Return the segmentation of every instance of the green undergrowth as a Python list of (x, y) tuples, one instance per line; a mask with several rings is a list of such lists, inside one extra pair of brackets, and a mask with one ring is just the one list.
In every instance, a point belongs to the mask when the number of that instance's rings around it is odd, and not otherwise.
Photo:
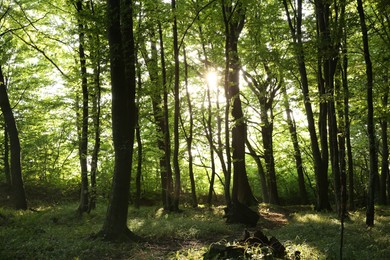
[[(41, 207), (36, 210), (16, 211), (0, 207), (0, 259), (201, 259), (212, 243), (231, 242), (240, 238), (245, 227), (238, 225), (226, 225), (222, 217), (223, 211), (222, 207), (201, 207), (197, 209), (182, 206), (183, 212), (179, 213), (167, 213), (157, 206), (150, 207), (143, 207), (139, 210), (129, 207), (129, 226), (132, 231), (144, 238), (145, 242), (139, 243), (112, 243), (93, 238), (102, 226), (106, 209), (106, 205), (99, 205), (97, 209), (79, 218), (76, 213), (77, 203), (68, 203), (54, 206)], [(339, 259), (340, 224), (334, 213), (317, 213), (313, 211), (296, 207), (280, 208), (276, 209), (262, 205), (259, 212), (268, 217), (266, 221), (262, 219), (256, 228), (250, 228), (251, 232), (257, 229), (262, 229), (267, 236), (274, 236), (286, 246), (289, 259), (297, 251), (301, 251), (301, 259)], [(345, 225), (344, 259), (386, 259), (390, 254), (390, 207), (377, 207), (376, 212), (375, 226), (369, 229), (365, 227), (364, 220), (365, 216), (364, 211), (351, 212), (350, 216)], [(287, 220), (281, 223), (281, 216)], [(270, 225), (271, 221), (275, 221), (274, 226)]]

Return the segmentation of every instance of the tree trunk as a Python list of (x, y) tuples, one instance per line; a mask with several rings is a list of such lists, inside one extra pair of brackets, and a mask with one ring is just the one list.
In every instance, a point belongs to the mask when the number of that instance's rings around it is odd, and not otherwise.
[(346, 172), (348, 180), (348, 209), (352, 211), (355, 209), (354, 202), (354, 174), (353, 165), (352, 148), (350, 134), (350, 130), (349, 107), (349, 96), (350, 96), (348, 84), (348, 66), (347, 43), (347, 35), (345, 29), (343, 31), (343, 43), (342, 54), (343, 58), (341, 74), (342, 73), (343, 96), (344, 96), (343, 102), (344, 112), (344, 130), (346, 146), (346, 155), (347, 159)]
[(183, 47), (185, 72), (185, 77), (186, 97), (188, 106), (189, 118), (189, 130), (188, 135), (183, 125), (183, 132), (184, 132), (187, 144), (187, 149), (189, 160), (188, 164), (189, 170), (189, 175), (191, 187), (192, 205), (194, 208), (198, 207), (198, 202), (196, 192), (196, 187), (193, 168), (193, 156), (192, 151), (193, 133), (194, 123), (193, 114), (192, 103), (189, 91), (188, 82), (188, 68), (186, 52), (185, 47)]
[[(92, 116), (94, 136), (94, 141), (92, 154), (91, 159), (91, 166), (90, 173), (91, 187), (90, 194), (89, 207), (88, 211), (90, 212), (91, 210), (96, 208), (96, 199), (97, 195), (96, 178), (98, 170), (98, 164), (100, 148), (100, 135), (101, 129), (100, 129), (101, 99), (101, 86), (100, 82), (101, 70), (101, 57), (100, 50), (101, 46), (100, 41), (100, 35), (93, 35), (92, 38), (94, 42), (93, 63), (94, 87), (93, 91), (92, 104)], [(95, 15), (94, 6), (92, 0), (90, 6), (92, 14)]]
[(380, 188), (379, 202), (383, 205), (387, 205), (388, 201), (387, 194), (387, 178), (389, 178), (389, 158), (388, 135), (388, 123), (387, 119), (388, 117), (388, 113), (387, 106), (388, 108), (389, 87), (389, 83), (387, 75), (384, 80), (386, 88), (382, 98), (382, 105), (384, 109), (384, 113), (383, 118), (380, 123), (381, 127), (382, 147), (381, 175)]
[(302, 0), (298, 0), (297, 13), (293, 13), (296, 18), (296, 28), (293, 24), (288, 7), (287, 0), (283, 0), (287, 16), (290, 29), (294, 44), (300, 76), (300, 81), (304, 99), (304, 105), (307, 119), (313, 157), (314, 169), (316, 177), (317, 197), (316, 210), (330, 210), (330, 205), (328, 195), (328, 183), (327, 160), (323, 160), (319, 146), (318, 140), (315, 128), (314, 113), (313, 113), (309, 90), (309, 85), (306, 68), (303, 42), (302, 37)]
[(4, 156), (3, 160), (4, 166), (4, 171), (6, 179), (6, 183), (7, 185), (11, 185), (12, 183), (10, 171), (9, 158), (9, 141), (8, 132), (6, 124), (4, 124)]
[[(152, 83), (152, 89), (150, 90), (150, 94), (152, 103), (153, 115), (156, 127), (157, 135), (157, 145), (160, 152), (159, 157), (159, 164), (161, 180), (161, 191), (163, 206), (165, 210), (169, 210), (173, 199), (172, 196), (172, 169), (170, 159), (171, 152), (170, 145), (169, 122), (167, 107), (167, 90), (166, 83), (167, 85), (165, 62), (164, 48), (162, 31), (160, 22), (158, 23), (161, 57), (161, 70), (162, 74), (161, 78), (159, 77), (158, 56), (157, 46), (155, 36), (154, 28), (152, 26), (150, 33), (150, 52), (151, 56), (145, 59), (146, 64), (148, 71), (150, 80)], [(146, 47), (142, 45), (143, 52), (147, 53)]]
[(374, 110), (373, 105), (373, 78), (372, 65), (370, 55), (368, 39), (368, 33), (366, 24), (365, 20), (365, 16), (363, 7), (362, 0), (357, 0), (357, 9), (359, 14), (362, 36), (365, 63), (366, 65), (367, 87), (367, 127), (369, 146), (369, 178), (367, 199), (366, 216), (366, 226), (374, 226), (374, 216), (375, 212), (374, 208), (375, 198), (376, 177), (378, 174), (378, 164), (376, 147), (375, 140)]
[(81, 182), (80, 203), (78, 209), (79, 214), (81, 214), (88, 211), (89, 207), (89, 195), (88, 172), (87, 166), (88, 132), (88, 94), (89, 96), (88, 89), (86, 61), (84, 49), (85, 42), (84, 37), (84, 26), (81, 20), (83, 9), (82, 0), (78, 0), (76, 4), (78, 19), (79, 46), (80, 73), (81, 78), (82, 96), (82, 114), (81, 131), (79, 143), (79, 156), (81, 171)]
[(225, 32), (226, 41), (225, 46), (225, 52), (227, 68), (225, 84), (231, 105), (231, 114), (233, 118), (232, 137), (232, 144), (233, 174), (232, 203), (241, 203), (245, 205), (251, 205), (256, 202), (249, 184), (246, 171), (245, 160), (245, 145), (247, 132), (247, 128), (242, 109), (240, 97), (239, 82), (239, 76), (240, 66), (238, 54), (238, 40), (245, 21), (245, 12), (241, 2), (237, 1), (235, 4), (234, 11), (232, 4), (227, 4), (223, 0), (223, 11), (226, 31)]
[(262, 139), (264, 151), (264, 159), (268, 176), (269, 202), (273, 204), (279, 204), (279, 198), (277, 188), (277, 183), (275, 167), (273, 148), (273, 113), (272, 109), (273, 105), (273, 100), (277, 91), (280, 88), (272, 83), (272, 76), (270, 73), (268, 65), (264, 64), (265, 69), (267, 74), (267, 78), (264, 82), (260, 83), (258, 79), (255, 78), (248, 73), (244, 72), (244, 76), (247, 78), (250, 78), (249, 86), (250, 88), (257, 98), (259, 103), (260, 108), (261, 130)]
[(307, 204), (308, 202), (307, 193), (306, 189), (305, 184), (302, 159), (301, 152), (298, 141), (297, 131), (295, 121), (293, 117), (292, 118), (292, 113), (288, 99), (286, 88), (284, 85), (282, 88), (284, 99), (284, 104), (286, 112), (287, 119), (287, 123), (289, 127), (290, 136), (291, 138), (294, 150), (294, 155), (297, 172), (298, 180), (298, 184), (301, 204)]
[(141, 187), (142, 167), (143, 146), (142, 142), (140, 129), (139, 118), (139, 107), (137, 103), (137, 119), (136, 124), (135, 133), (137, 144), (137, 165), (136, 180), (135, 187), (136, 185), (135, 201), (134, 199), (135, 208), (139, 208), (140, 207), (141, 193)]
[(262, 194), (263, 200), (265, 203), (270, 203), (268, 186), (266, 177), (263, 166), (261, 162), (260, 156), (258, 155), (250, 143), (248, 139), (246, 142), (246, 147), (248, 148), (249, 152), (249, 153), (255, 161), (257, 166), (257, 170), (260, 181), (261, 186), (262, 190)]
[(163, 86), (163, 104), (164, 126), (163, 125), (164, 133), (164, 147), (166, 176), (164, 176), (165, 180), (165, 188), (166, 192), (165, 204), (166, 205), (165, 210), (173, 210), (173, 176), (171, 162), (171, 145), (170, 136), (169, 121), (168, 94), (167, 75), (166, 70), (164, 49), (162, 28), (160, 21), (158, 24), (159, 28), (159, 32), (161, 55), (162, 82)]
[(179, 211), (179, 202), (181, 186), (180, 166), (179, 161), (179, 150), (180, 146), (179, 137), (179, 128), (180, 106), (180, 94), (179, 90), (180, 82), (180, 68), (179, 57), (178, 34), (177, 28), (176, 5), (176, 1), (172, 0), (171, 5), (173, 16), (173, 38), (174, 60), (174, 121), (174, 146), (173, 159), (175, 180), (174, 191), (174, 199), (172, 205), (173, 206), (172, 211)]
[(11, 184), (12, 191), (11, 198), (16, 209), (27, 210), (27, 203), (23, 180), (22, 176), (21, 159), (20, 155), (21, 151), (20, 143), (17, 126), (8, 96), (6, 84), (2, 70), (1, 65), (0, 66), (0, 107), (3, 114), (6, 127), (10, 141), (11, 163), (10, 162)]
[(135, 60), (132, 18), (132, 1), (108, 0), (107, 4), (108, 30), (108, 36), (110, 51), (110, 60), (112, 92), (112, 127), (115, 157), (114, 166), (114, 172), (110, 199), (105, 221), (101, 232), (104, 238), (111, 240), (125, 239), (136, 240), (140, 239), (128, 229), (127, 222), (130, 180), (132, 165), (132, 157), (134, 138), (134, 131), (136, 115), (135, 104)]
[[(211, 206), (213, 193), (215, 194), (214, 187), (216, 172), (215, 160), (214, 155), (215, 155), (214, 151), (218, 149), (214, 143), (214, 134), (212, 122), (213, 112), (212, 113), (211, 90), (211, 86), (207, 83), (207, 99), (208, 105), (207, 110), (208, 112), (206, 121), (205, 116), (203, 116), (205, 123), (205, 132), (209, 145), (210, 156), (211, 168), (211, 174), (210, 183), (207, 200), (207, 204)], [(206, 71), (209, 71), (209, 65), (208, 67), (209, 62), (203, 35), (202, 27), (199, 23), (198, 29), (199, 27), (199, 33), (201, 41), (202, 48), (204, 56), (205, 64)], [(219, 101), (218, 99), (219, 91), (217, 90), (217, 128), (220, 129), (220, 121), (218, 118), (220, 118), (219, 113)], [(225, 167), (225, 163), (222, 156), (221, 163)], [(226, 173), (224, 170), (224, 174), (226, 177)]]

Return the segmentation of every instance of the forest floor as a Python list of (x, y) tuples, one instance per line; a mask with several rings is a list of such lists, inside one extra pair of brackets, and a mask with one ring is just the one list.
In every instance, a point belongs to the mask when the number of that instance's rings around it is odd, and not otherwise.
[[(142, 243), (112, 243), (93, 238), (102, 226), (107, 206), (101, 201), (95, 210), (80, 217), (76, 213), (77, 201), (55, 189), (28, 190), (30, 209), (26, 211), (17, 211), (9, 209), (3, 185), (0, 189), (0, 259), (201, 259), (212, 243), (232, 243), (242, 238), (245, 227), (241, 225), (227, 225), (223, 217), (223, 206), (191, 208), (183, 205), (181, 213), (165, 213), (158, 204), (135, 209), (130, 205), (128, 225), (133, 232), (145, 239)], [(311, 206), (274, 206), (262, 204), (257, 208), (261, 218), (256, 227), (247, 229), (251, 232), (261, 229), (268, 237), (274, 236), (283, 243), (287, 251), (287, 259), (293, 259), (294, 252), (301, 251), (301, 259), (339, 259), (340, 237), (340, 222), (334, 212), (314, 212)], [(363, 209), (350, 212), (345, 224), (343, 259), (390, 259), (390, 207), (376, 207), (375, 226), (367, 229), (364, 222), (365, 214)]]

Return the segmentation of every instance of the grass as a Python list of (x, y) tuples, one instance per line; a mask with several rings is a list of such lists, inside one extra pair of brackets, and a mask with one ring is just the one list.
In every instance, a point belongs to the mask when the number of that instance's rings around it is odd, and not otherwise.
[[(201, 259), (212, 243), (223, 241), (232, 242), (240, 238), (245, 227), (238, 225), (226, 225), (222, 217), (223, 213), (222, 207), (203, 207), (196, 209), (185, 207), (182, 213), (167, 213), (157, 206), (142, 207), (139, 211), (130, 207), (129, 212), (129, 228), (148, 241), (140, 244), (130, 243), (112, 243), (91, 239), (92, 235), (99, 231), (104, 220), (106, 206), (100, 204), (96, 210), (79, 218), (76, 213), (77, 203), (68, 202), (63, 204), (42, 207), (35, 211), (16, 211), (5, 208), (0, 208), (0, 259)], [(259, 205), (259, 211), (263, 217), (256, 228), (250, 230), (262, 229), (267, 236), (276, 236), (287, 248), (290, 260), (296, 250), (301, 252), (302, 259), (339, 259), (339, 242), (340, 224), (334, 213), (317, 213), (306, 207), (271, 207), (267, 205)], [(390, 252), (390, 207), (377, 207), (374, 228), (367, 229), (364, 223), (365, 215), (363, 211), (350, 212), (350, 217), (345, 224), (345, 236), (344, 259), (388, 259)]]

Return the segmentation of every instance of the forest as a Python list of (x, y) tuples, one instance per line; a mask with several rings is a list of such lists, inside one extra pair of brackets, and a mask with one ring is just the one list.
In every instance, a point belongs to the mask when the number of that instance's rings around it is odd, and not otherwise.
[(43, 0), (0, 0), (0, 255), (0, 259), (383, 259), (390, 257), (390, 177), (388, 136), (390, 77), (390, 2), (385, 0)]

